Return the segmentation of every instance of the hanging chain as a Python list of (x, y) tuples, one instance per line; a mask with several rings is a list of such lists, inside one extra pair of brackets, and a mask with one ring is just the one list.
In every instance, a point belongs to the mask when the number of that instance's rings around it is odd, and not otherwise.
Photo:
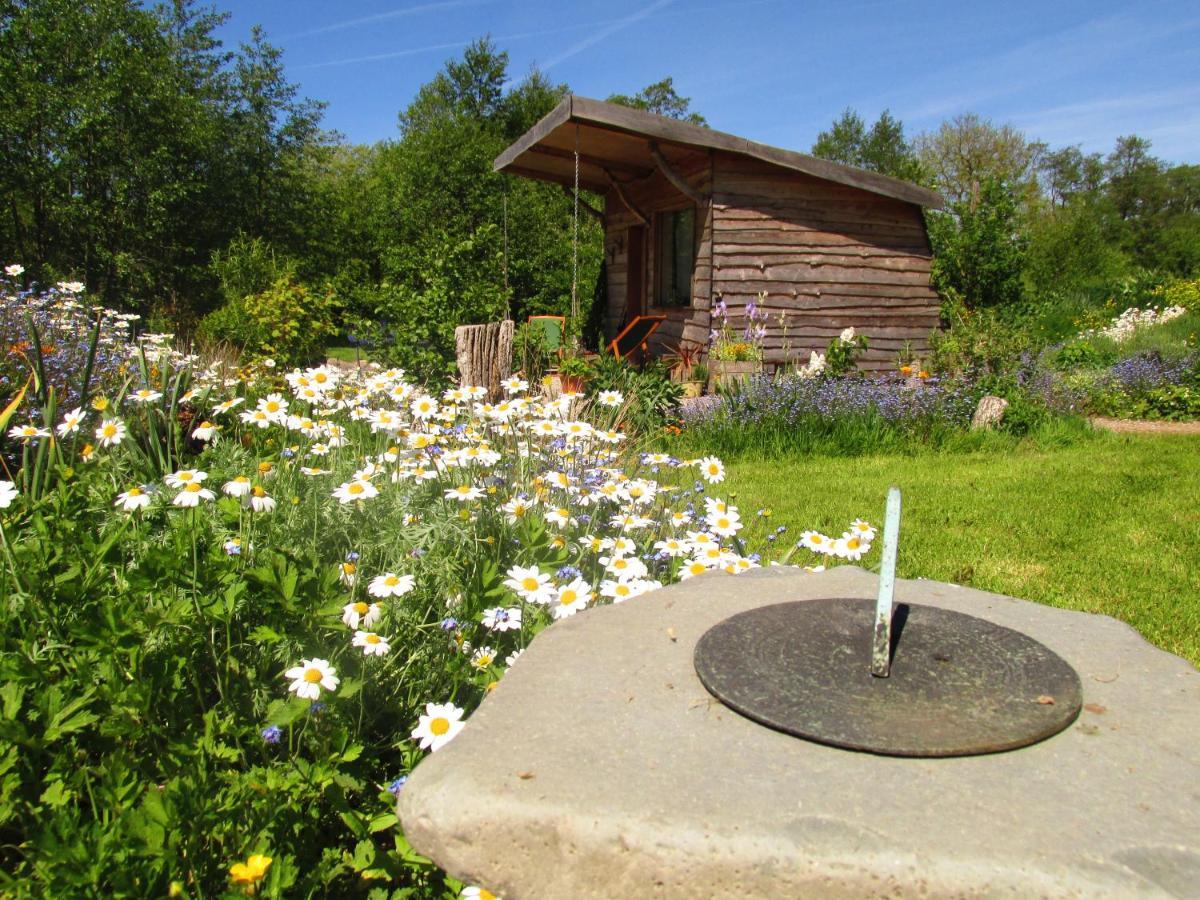
[(571, 305), (572, 317), (577, 327), (579, 314), (577, 297), (578, 287), (578, 244), (580, 160), (579, 143), (579, 127), (576, 123), (575, 130), (574, 170), (573, 212), (572, 231), (572, 264)]
[(505, 292), (508, 293), (509, 289), (508, 262), (509, 253), (508, 238), (508, 210), (507, 195), (508, 191), (507, 176), (505, 176), (505, 186), (503, 196), (503, 279)]

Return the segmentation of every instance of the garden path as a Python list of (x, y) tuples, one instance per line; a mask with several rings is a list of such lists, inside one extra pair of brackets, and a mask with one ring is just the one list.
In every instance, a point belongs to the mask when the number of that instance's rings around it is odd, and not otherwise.
[(1182, 422), (1115, 419), (1104, 417), (1091, 417), (1090, 422), (1095, 427), (1118, 433), (1191, 434), (1200, 434), (1200, 421)]

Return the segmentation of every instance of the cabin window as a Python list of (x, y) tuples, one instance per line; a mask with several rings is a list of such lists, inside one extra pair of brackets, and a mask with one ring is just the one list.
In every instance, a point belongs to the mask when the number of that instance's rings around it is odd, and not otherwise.
[(658, 214), (656, 225), (656, 305), (660, 307), (685, 307), (691, 305), (691, 283), (695, 260), (695, 208), (690, 208)]

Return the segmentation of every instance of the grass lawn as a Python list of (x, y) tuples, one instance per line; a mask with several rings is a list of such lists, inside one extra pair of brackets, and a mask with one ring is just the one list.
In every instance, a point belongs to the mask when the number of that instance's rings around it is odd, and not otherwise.
[[(849, 458), (792, 457), (774, 461), (727, 460), (729, 483), (745, 518), (763, 506), (772, 509), (772, 524), (788, 524), (789, 534), (780, 540), (780, 552), (807, 527), (838, 534), (859, 515), (881, 526), (886, 489), (894, 483), (905, 493), (898, 570), (901, 577), (947, 581), (1067, 608), (1110, 615), (1128, 623), (1154, 644), (1200, 665), (1200, 436), (1104, 435), (1071, 446), (1055, 449), (1019, 448), (1010, 452), (936, 453)], [(868, 557), (868, 565), (878, 566), (878, 548)]]
[(336, 345), (326, 347), (325, 352), (325, 357), (347, 362), (355, 362), (359, 359), (366, 359), (366, 354), (360, 349), (352, 346)]

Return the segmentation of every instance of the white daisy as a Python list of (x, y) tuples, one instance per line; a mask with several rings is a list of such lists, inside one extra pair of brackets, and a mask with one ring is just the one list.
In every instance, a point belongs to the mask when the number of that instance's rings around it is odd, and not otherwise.
[(368, 593), (372, 596), (382, 598), (403, 596), (415, 588), (415, 577), (410, 574), (400, 575), (388, 572), (373, 578), (368, 588)]
[(465, 724), (462, 720), (464, 710), (455, 706), (451, 703), (441, 704), (427, 703), (425, 714), (420, 716), (418, 726), (411, 734), (412, 739), (420, 741), (420, 748), (435, 752), (451, 740), (461, 731)]
[(283, 677), (293, 680), (288, 689), (304, 699), (318, 700), (322, 689), (333, 692), (341, 681), (336, 675), (336, 670), (326, 660), (314, 658), (310, 660), (304, 660), (297, 666), (286, 671)]
[(390, 651), (390, 645), (387, 638), (381, 636), (374, 632), (356, 631), (352, 641), (353, 646), (362, 648), (364, 655), (369, 656), (373, 655), (384, 656)]

